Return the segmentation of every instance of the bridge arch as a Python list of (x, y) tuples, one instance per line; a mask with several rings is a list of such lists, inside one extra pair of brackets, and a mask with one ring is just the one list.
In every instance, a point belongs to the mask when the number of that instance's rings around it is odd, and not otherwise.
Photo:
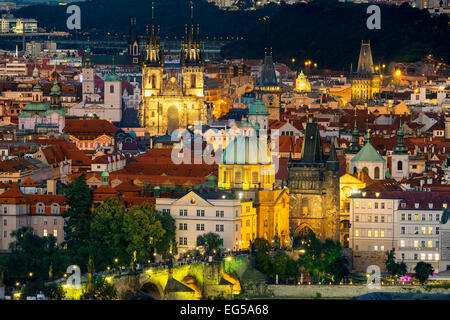
[(161, 287), (157, 284), (153, 282), (149, 281), (148, 281), (141, 286), (140, 291), (155, 299), (156, 300), (163, 300), (164, 296), (164, 293)]

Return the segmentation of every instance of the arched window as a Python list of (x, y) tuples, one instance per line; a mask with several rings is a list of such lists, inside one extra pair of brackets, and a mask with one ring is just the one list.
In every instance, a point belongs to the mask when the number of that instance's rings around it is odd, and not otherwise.
[(110, 85), (110, 93), (114, 93), (114, 86), (112, 85)]
[(363, 172), (367, 174), (369, 174), (369, 171), (367, 167), (365, 167), (362, 169), (362, 173)]
[(38, 214), (42, 214), (45, 213), (45, 205), (42, 203), (38, 203), (36, 207), (36, 211)]
[(379, 167), (375, 167), (374, 172), (374, 177), (375, 179), (379, 179), (380, 177), (380, 169)]
[(402, 171), (403, 169), (403, 162), (402, 161), (398, 161), (397, 164), (397, 169), (398, 171)]
[(353, 169), (353, 174), (356, 174), (357, 173), (357, 169), (355, 166)]
[(196, 88), (196, 76), (197, 75), (193, 74), (191, 76), (191, 88)]
[(60, 212), (60, 208), (59, 204), (55, 203), (54, 202), (51, 206), (51, 213), (54, 214), (59, 214)]
[(154, 89), (156, 88), (156, 75), (152, 75), (151, 78), (151, 88)]

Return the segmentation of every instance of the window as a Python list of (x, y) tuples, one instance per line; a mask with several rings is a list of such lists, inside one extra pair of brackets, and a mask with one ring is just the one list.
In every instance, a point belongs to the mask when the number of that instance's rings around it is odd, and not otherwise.
[(196, 230), (199, 231), (204, 231), (205, 229), (205, 225), (203, 224), (197, 224), (196, 226)]
[(224, 211), (221, 211), (217, 210), (216, 213), (216, 217), (224, 217)]
[(406, 232), (405, 233), (406, 229), (403, 225), (401, 228), (401, 232), (399, 233), (403, 234), (407, 233)]
[(54, 229), (53, 231), (53, 235), (56, 239), (58, 235), (58, 233), (57, 229)]
[(418, 234), (418, 227), (415, 227), (414, 230), (414, 234)]
[(357, 228), (355, 231), (355, 237), (359, 237), (359, 231)]
[(429, 253), (428, 256), (428, 260), (432, 260), (433, 258), (433, 254)]
[(439, 227), (436, 227), (436, 229), (435, 234), (438, 235), (439, 233)]
[(355, 218), (355, 222), (359, 222), (359, 215), (356, 215)]
[(385, 217), (383, 216), (381, 216), (381, 222), (384, 223), (385, 221)]
[(435, 221), (439, 221), (440, 219), (440, 215), (439, 214), (435, 214)]
[(433, 243), (430, 239), (428, 242), (428, 248), (432, 248), (433, 247)]
[(4, 219), (4, 226), (7, 226), (7, 219)]
[(54, 214), (59, 214), (60, 212), (60, 208), (58, 204), (52, 204), (51, 209), (51, 213)]
[(37, 219), (38, 218), (34, 217), (33, 222), (34, 225), (37, 225)]
[(421, 260), (425, 260), (425, 253), (421, 253)]
[(426, 219), (425, 214), (422, 214), (421, 217), (422, 221), (425, 221)]
[(47, 229), (44, 229), (43, 232), (43, 236), (45, 237), (49, 236), (48, 235)]
[(201, 216), (204, 217), (205, 213), (205, 211), (203, 210), (197, 210), (197, 216)]
[(368, 202), (368, 209), (371, 209), (372, 207), (372, 203), (370, 202)]
[(401, 240), (400, 243), (400, 247), (403, 247), (401, 248), (405, 247), (405, 240)]
[(416, 252), (414, 255), (414, 260), (418, 260), (418, 255)]
[(405, 258), (405, 254), (403, 252), (401, 255), (402, 260), (406, 259)]
[(112, 84), (110, 87), (110, 93), (114, 93), (114, 87)]
[(418, 240), (414, 240), (414, 248), (418, 248), (419, 246)]
[(57, 225), (57, 219), (54, 219), (54, 225)]
[(414, 219), (415, 221), (419, 221), (419, 215), (417, 214), (415, 214)]
[(223, 232), (224, 230), (224, 225), (216, 225), (216, 232)]
[(43, 224), (46, 225), (47, 225), (47, 218), (44, 218), (43, 220)]
[(241, 184), (242, 182), (242, 176), (241, 171), (240, 173), (239, 171), (235, 173), (235, 183), (237, 184)]
[(381, 246), (380, 249), (382, 251), (384, 251), (384, 246)]
[(428, 234), (430, 234), (430, 236), (433, 232), (432, 233), (433, 229), (432, 227), (428, 227)]
[(372, 237), (372, 231), (370, 230), (368, 230), (368, 237)]
[(237, 232), (239, 228), (238, 229), (238, 224), (236, 224), (236, 232)]
[(424, 248), (425, 248), (425, 240), (422, 240), (421, 243), (421, 247)]
[(355, 201), (355, 208), (359, 208), (359, 201)]
[(378, 238), (379, 233), (378, 230), (375, 230), (374, 233), (374, 237), (377, 238)]
[(422, 227), (421, 230), (421, 234), (424, 235), (426, 234), (426, 227)]
[(380, 237), (383, 238), (384, 238), (385, 234), (384, 230), (381, 230), (380, 233)]
[(383, 201), (381, 204), (381, 209), (385, 209), (385, 204)]
[(439, 254), (435, 254), (435, 260), (438, 261), (439, 259)]
[(374, 177), (375, 179), (379, 179), (380, 177), (380, 168), (378, 167), (376, 167), (374, 171)]
[(402, 161), (398, 161), (397, 164), (397, 169), (398, 171), (402, 171), (403, 169), (403, 162)]
[(252, 175), (252, 184), (258, 184), (259, 182), (258, 176), (258, 172), (253, 172)]
[(405, 221), (405, 216), (406, 216), (403, 212), (401, 215), (401, 220), (404, 221)]
[(372, 216), (368, 216), (368, 220), (366, 221), (371, 222), (372, 222)]
[(429, 214), (429, 221), (432, 221), (433, 219), (433, 215), (431, 214)]
[(163, 214), (170, 214), (170, 209), (162, 209)]
[(3, 236), (5, 238), (7, 238), (7, 231), (4, 231)]
[(378, 209), (378, 202), (375, 202), (375, 209)]
[(374, 251), (378, 251), (378, 246), (376, 244), (374, 247)]
[(180, 216), (183, 216), (183, 209), (181, 209), (179, 210)]
[(412, 215), (410, 214), (408, 214), (408, 221), (411, 221)]
[(45, 212), (45, 205), (42, 203), (38, 203), (36, 208), (36, 212), (40, 214), (46, 213)]
[(5, 214), (9, 213), (8, 212), (8, 209), (5, 205), (3, 208), (4, 215)]
[(378, 216), (375, 216), (374, 218), (374, 222), (378, 222)]
[(436, 248), (439, 248), (439, 240), (436, 240), (435, 242)]

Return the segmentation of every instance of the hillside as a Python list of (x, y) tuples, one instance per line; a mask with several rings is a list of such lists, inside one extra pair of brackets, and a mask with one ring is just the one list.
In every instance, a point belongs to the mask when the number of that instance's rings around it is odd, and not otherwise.
[[(202, 38), (217, 36), (239, 36), (245, 39), (230, 43), (223, 50), (223, 57), (261, 58), (265, 47), (273, 47), (274, 59), (288, 63), (294, 58), (297, 62), (296, 69), (301, 68), (306, 58), (318, 63), (319, 68), (330, 68), (349, 71), (350, 63), (356, 66), (361, 40), (371, 40), (375, 63), (382, 63), (392, 61), (417, 61), (430, 53), (446, 62), (450, 62), (450, 36), (449, 17), (443, 16), (432, 18), (426, 10), (415, 9), (405, 4), (399, 7), (393, 6), (381, 6), (381, 30), (369, 30), (366, 26), (366, 11), (367, 5), (344, 4), (333, 0), (316, 0), (309, 4), (285, 5), (271, 5), (257, 11), (223, 11), (203, 0), (197, 2), (195, 9), (195, 21), (200, 24)], [(90, 0), (79, 4), (82, 11), (82, 31), (103, 34), (108, 33), (128, 34), (130, 17), (136, 16), (139, 32), (144, 33), (146, 24), (151, 24), (151, 0)], [(170, 37), (183, 36), (185, 24), (189, 22), (189, 0), (158, 0), (156, 7), (156, 20), (161, 26), (161, 35)], [(20, 9), (15, 16), (38, 18), (40, 25), (64, 31), (67, 17), (64, 6), (52, 6), (39, 5)], [(263, 20), (266, 15), (269, 19)]]

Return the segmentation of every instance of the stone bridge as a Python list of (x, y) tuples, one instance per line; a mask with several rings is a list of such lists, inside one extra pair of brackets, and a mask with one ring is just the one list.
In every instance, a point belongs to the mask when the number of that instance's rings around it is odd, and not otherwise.
[(126, 275), (121, 277), (117, 277), (112, 280), (116, 288), (121, 299), (130, 299), (134, 297), (139, 296), (149, 299), (165, 300), (195, 300), (206, 299), (216, 297), (231, 298), (235, 295), (241, 293), (241, 289), (239, 278), (247, 269), (250, 259), (246, 256), (235, 257), (230, 261), (226, 261), (213, 263), (201, 262), (174, 267), (170, 272), (168, 268), (147, 269), (136, 275)]

